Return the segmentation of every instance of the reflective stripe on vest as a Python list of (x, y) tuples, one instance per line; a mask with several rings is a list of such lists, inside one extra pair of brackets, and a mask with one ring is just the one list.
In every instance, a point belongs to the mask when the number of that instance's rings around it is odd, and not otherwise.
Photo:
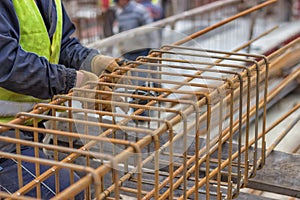
[[(55, 2), (57, 17), (56, 29), (51, 42), (45, 24), (38, 8), (34, 0), (13, 0), (14, 7), (19, 20), (20, 32), (20, 39), (19, 43), (23, 50), (35, 53), (40, 56), (46, 57), (50, 63), (54, 63), (57, 64), (59, 59), (61, 42), (62, 32), (62, 18), (63, 20), (62, 11), (61, 0), (55, 0)], [(29, 111), (27, 106), (23, 106), (26, 104), (31, 105), (35, 102), (45, 102), (45, 100), (41, 100), (30, 96), (19, 94), (12, 92), (0, 87), (0, 122), (8, 122), (10, 118), (6, 118), (9, 116), (15, 116), (19, 112), (25, 111), (25, 112)]]

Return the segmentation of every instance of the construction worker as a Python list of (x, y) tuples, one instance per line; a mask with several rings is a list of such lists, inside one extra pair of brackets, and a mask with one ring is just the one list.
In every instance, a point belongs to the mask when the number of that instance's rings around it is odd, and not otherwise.
[[(102, 55), (97, 50), (87, 48), (81, 45), (77, 39), (71, 37), (75, 30), (73, 23), (70, 20), (60, 0), (6, 0), (0, 2), (0, 116), (0, 122), (9, 122), (19, 112), (32, 110), (33, 106), (38, 102), (48, 102), (55, 94), (65, 94), (72, 88), (76, 86), (80, 87), (90, 80), (98, 80), (98, 76), (105, 71), (113, 72), (118, 66), (114, 58)], [(15, 160), (0, 158), (0, 191), (4, 191), (8, 193), (12, 193), (19, 189), (18, 180), (17, 165)], [(55, 196), (55, 180), (54, 175), (41, 184), (42, 195), (41, 199), (48, 199)], [(23, 185), (35, 179), (35, 167), (34, 163), (22, 162)], [(60, 170), (60, 174), (59, 178), (61, 191), (70, 185), (70, 172), (66, 170)], [(0, 140), (0, 151), (9, 152), (15, 152), (15, 145), (7, 143)], [(23, 146), (21, 150), (22, 155), (34, 156), (33, 148)], [(33, 140), (33, 133), (24, 131), (20, 133), (21, 139), (28, 140)], [(15, 132), (13, 131), (2, 132), (0, 136), (15, 137)], [(32, 190), (25, 195), (36, 197), (36, 190)], [(49, 168), (41, 164), (41, 173)], [(83, 193), (76, 195), (76, 199), (83, 199)], [(42, 151), (39, 152), (41, 158), (46, 158)], [(75, 182), (79, 177), (75, 175)], [(43, 124), (38, 125), (43, 127)]]
[(145, 25), (150, 23), (153, 22), (153, 19), (147, 11), (145, 7), (133, 0), (114, 0), (117, 6), (117, 9), (116, 14), (119, 27), (119, 32), (121, 32), (125, 31)]
[(103, 14), (103, 20), (104, 18), (103, 25), (103, 31), (104, 37), (109, 37), (113, 35), (114, 35), (113, 29), (113, 25), (115, 18), (115, 11), (110, 4), (110, 1), (108, 0), (102, 0), (101, 5), (101, 10)]

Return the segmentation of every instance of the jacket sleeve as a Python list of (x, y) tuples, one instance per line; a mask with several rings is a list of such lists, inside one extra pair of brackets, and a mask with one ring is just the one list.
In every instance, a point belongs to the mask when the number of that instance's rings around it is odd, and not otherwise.
[(17, 17), (14, 11), (12, 1), (0, 1), (0, 86), (6, 89), (17, 93), (29, 95), (42, 99), (47, 99), (52, 97), (56, 94), (67, 93), (75, 85), (76, 77), (76, 69), (67, 68), (63, 65), (50, 64), (46, 58), (40, 57), (36, 54), (24, 51), (19, 44), (19, 29)]

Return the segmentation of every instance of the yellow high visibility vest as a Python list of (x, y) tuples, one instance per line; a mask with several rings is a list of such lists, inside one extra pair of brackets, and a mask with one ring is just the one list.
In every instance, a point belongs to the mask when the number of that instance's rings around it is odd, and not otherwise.
[[(62, 32), (62, 23), (63, 18), (62, 11), (61, 0), (55, 0), (55, 4), (57, 13), (57, 18), (56, 29), (51, 42), (45, 24), (38, 8), (34, 0), (13, 0), (13, 4), (17, 15), (20, 27), (20, 39), (19, 43), (23, 50), (35, 53), (40, 56), (46, 57), (49, 61), (51, 63), (57, 64), (59, 60)], [(45, 102), (45, 100), (35, 98), (31, 96), (19, 94), (5, 89), (0, 87), (0, 122), (7, 122), (13, 119), (15, 115), (19, 112), (27, 112), (33, 109), (34, 105), (39, 102)], [(48, 102), (50, 100), (46, 100)]]

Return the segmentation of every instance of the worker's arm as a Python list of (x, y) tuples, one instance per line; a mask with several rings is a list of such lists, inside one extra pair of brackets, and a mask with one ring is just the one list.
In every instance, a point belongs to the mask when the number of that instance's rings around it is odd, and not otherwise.
[(56, 94), (67, 93), (75, 85), (76, 77), (76, 69), (67, 68), (63, 65), (50, 64), (47, 59), (36, 54), (24, 51), (18, 43), (19, 37), (19, 29), (17, 17), (14, 11), (12, 1), (0, 1), (0, 86), (11, 91), (32, 96), (43, 99), (51, 98)]
[[(95, 58), (99, 58), (98, 51), (86, 48), (80, 44), (78, 40), (70, 37), (74, 31), (74, 27), (64, 11), (64, 20), (66, 19), (63, 29), (63, 35), (60, 58), (60, 64), (51, 64), (46, 58), (41, 57), (34, 53), (24, 51), (21, 47), (18, 42), (20, 38), (18, 20), (13, 7), (12, 1), (0, 1), (0, 82), (0, 86), (6, 89), (17, 93), (29, 95), (42, 99), (47, 99), (52, 97), (57, 94), (61, 94), (66, 93), (76, 85), (76, 70), (81, 69), (91, 71), (91, 62), (94, 61), (94, 69), (97, 72), (101, 72), (106, 68), (100, 65), (104, 63), (102, 59), (93, 59)], [(53, 24), (56, 24), (55, 12), (55, 8), (48, 3), (52, 1), (40, 1), (38, 5), (51, 39), (56, 27), (53, 28)], [(49, 15), (49, 10), (53, 11), (51, 15)]]

